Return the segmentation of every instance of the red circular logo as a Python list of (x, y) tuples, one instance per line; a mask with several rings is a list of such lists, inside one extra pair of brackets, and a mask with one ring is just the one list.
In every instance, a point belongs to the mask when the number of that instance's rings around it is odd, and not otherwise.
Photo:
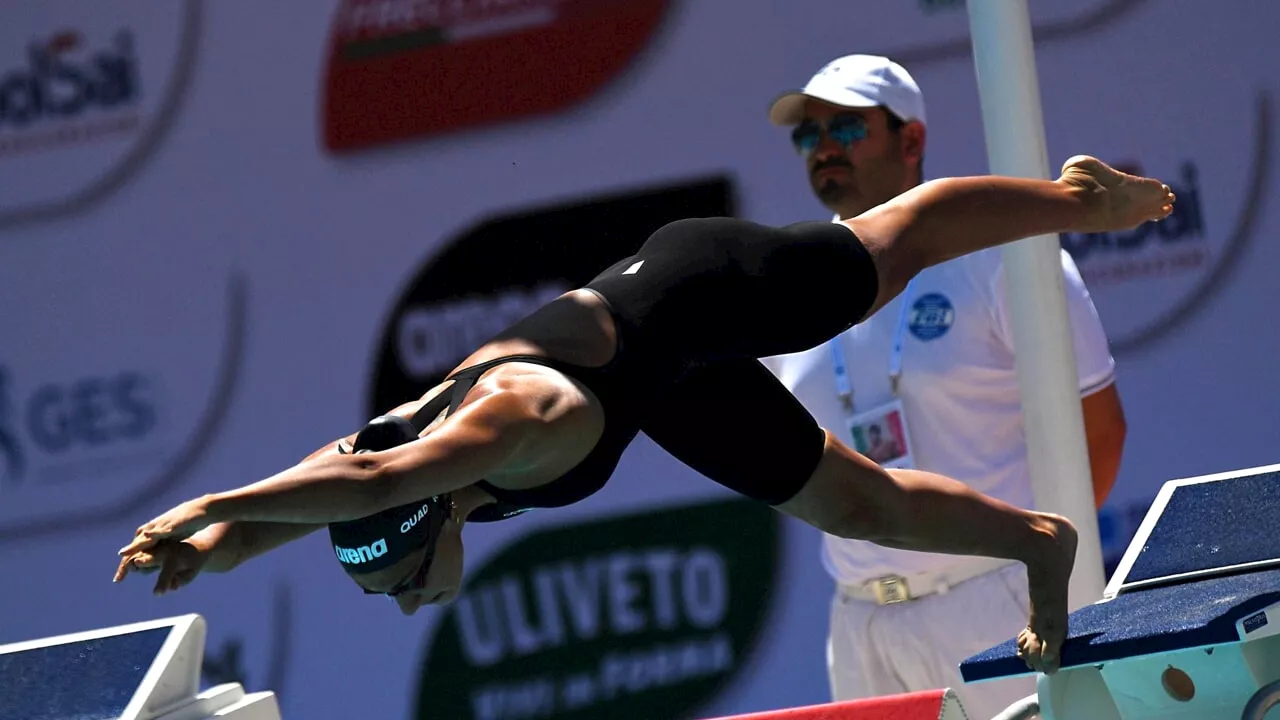
[(325, 148), (334, 153), (556, 110), (588, 97), (619, 73), (648, 42), (667, 8), (666, 0), (342, 0), (333, 25), (323, 100), (323, 133)]

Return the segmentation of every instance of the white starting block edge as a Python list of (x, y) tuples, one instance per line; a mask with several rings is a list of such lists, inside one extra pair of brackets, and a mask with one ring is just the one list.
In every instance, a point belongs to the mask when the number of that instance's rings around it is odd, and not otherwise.
[(1268, 560), (1181, 574), (1174, 576), (1130, 583), (1126, 580), (1176, 490), (1182, 487), (1280, 471), (1280, 463), (1207, 475), (1171, 480), (1163, 484), (1104, 590), (1102, 601), (1113, 599), (1123, 591), (1136, 589), (1152, 585), (1220, 575), (1245, 570), (1262, 569), (1280, 565), (1279, 560)]
[[(1108, 720), (1116, 718), (1242, 717), (1234, 705), (1244, 705), (1257, 692), (1263, 692), (1280, 674), (1280, 640), (1259, 641), (1280, 634), (1280, 603), (1275, 603), (1235, 622), (1236, 642), (1176, 650), (1065, 669), (1054, 675), (1037, 674), (1037, 695), (1043, 720)], [(1171, 480), (1162, 485), (1098, 603), (1113, 601), (1122, 592), (1158, 584), (1223, 575), (1244, 570), (1257, 570), (1279, 566), (1280, 561), (1268, 560), (1181, 574), (1147, 581), (1125, 582), (1174, 493), (1182, 487), (1280, 471), (1280, 463), (1207, 475)], [(1185, 701), (1172, 700), (1152, 686), (1170, 666), (1188, 673), (1198, 683), (1211, 703), (1210, 715), (1204, 714), (1205, 706), (1195, 710), (1196, 699)]]
[(170, 631), (119, 720), (201, 720), (209, 718), (224, 718), (228, 720), (281, 720), (275, 694), (269, 691), (246, 693), (237, 682), (218, 685), (203, 692), (199, 692), (207, 626), (203, 617), (195, 613), (179, 616), (0, 645), (0, 654), (15, 653), (46, 647), (94, 640), (167, 627)]

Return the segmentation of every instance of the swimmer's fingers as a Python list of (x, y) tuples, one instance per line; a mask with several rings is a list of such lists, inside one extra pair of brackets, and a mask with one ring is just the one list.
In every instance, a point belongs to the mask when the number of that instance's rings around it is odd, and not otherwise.
[(156, 581), (153, 591), (154, 595), (160, 595), (172, 590), (177, 589), (176, 579), (179, 573), (178, 563), (173, 560), (164, 564)]
[(132, 558), (127, 556), (120, 559), (117, 569), (113, 578), (113, 582), (117, 583), (121, 581), (126, 577), (132, 566)]
[(176, 590), (190, 583), (198, 575), (207, 559), (207, 555), (201, 552), (190, 544), (186, 542), (163, 546), (164, 559), (160, 566), (160, 571), (153, 590), (154, 594), (159, 595)]
[(148, 526), (139, 527), (134, 539), (130, 543), (119, 550), (118, 554), (126, 558), (143, 551), (149, 550), (156, 546), (162, 538), (152, 534)]
[(174, 591), (190, 583), (198, 573), (198, 570), (176, 568), (174, 564), (166, 567), (161, 571), (152, 593), (159, 595)]
[(126, 555), (151, 547), (158, 541), (167, 539), (180, 542), (211, 524), (212, 520), (208, 514), (207, 500), (199, 498), (184, 503), (170, 510), (164, 514), (138, 528), (133, 543), (120, 549), (119, 554)]
[(150, 550), (143, 550), (121, 558), (116, 572), (113, 578), (113, 582), (121, 582), (129, 572), (135, 572), (143, 574), (150, 574), (160, 570), (164, 561), (161, 553)]

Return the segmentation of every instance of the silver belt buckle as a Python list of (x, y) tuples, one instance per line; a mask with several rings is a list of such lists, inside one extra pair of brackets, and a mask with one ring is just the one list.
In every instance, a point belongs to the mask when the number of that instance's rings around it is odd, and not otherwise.
[(900, 576), (888, 576), (872, 581), (877, 604), (882, 606), (906, 601), (912, 599), (906, 579)]

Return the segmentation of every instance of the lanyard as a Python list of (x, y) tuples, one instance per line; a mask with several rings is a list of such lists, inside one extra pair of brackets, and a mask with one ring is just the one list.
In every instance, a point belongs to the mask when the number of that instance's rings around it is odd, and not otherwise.
[[(914, 277), (904, 290), (901, 297), (902, 303), (899, 319), (895, 329), (889, 362), (889, 375), (892, 394), (897, 398), (902, 370), (903, 345), (910, 314), (911, 291)], [(827, 342), (832, 356), (837, 392), (847, 410), (853, 411), (853, 392), (843, 351), (838, 336)]]

